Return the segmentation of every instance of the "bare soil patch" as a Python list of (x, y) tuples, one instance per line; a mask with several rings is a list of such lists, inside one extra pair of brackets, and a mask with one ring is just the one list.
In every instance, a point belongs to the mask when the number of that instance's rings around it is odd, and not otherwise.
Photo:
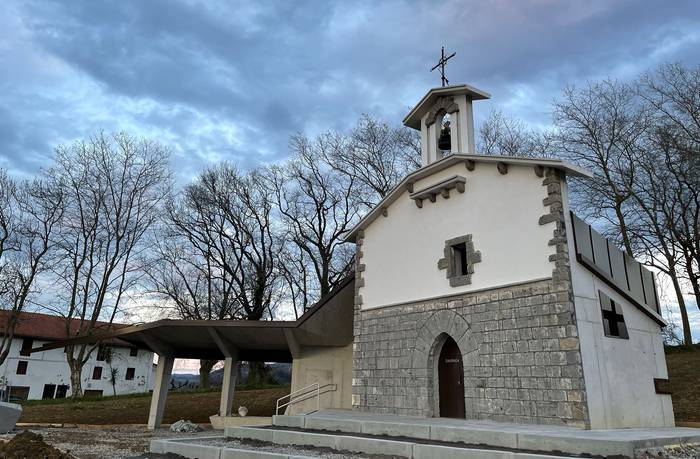
[(0, 458), (7, 459), (74, 459), (71, 455), (63, 452), (53, 447), (46, 443), (41, 435), (28, 431), (24, 431), (14, 436), (9, 442), (0, 442)]

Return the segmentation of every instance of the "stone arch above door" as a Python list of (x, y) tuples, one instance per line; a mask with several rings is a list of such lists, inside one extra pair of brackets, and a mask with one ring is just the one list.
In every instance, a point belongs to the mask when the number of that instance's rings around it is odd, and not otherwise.
[[(445, 309), (433, 313), (418, 332), (412, 355), (412, 367), (414, 374), (422, 374), (426, 375), (429, 397), (426, 415), (431, 416), (436, 415), (436, 392), (435, 381), (437, 377), (437, 361), (442, 346), (448, 335), (456, 342), (462, 355), (463, 364), (466, 375), (470, 374), (478, 362), (478, 342), (467, 321), (463, 316), (452, 310)], [(467, 418), (470, 418), (470, 407), (466, 406)]]
[(478, 344), (474, 337), (469, 324), (463, 316), (452, 310), (444, 309), (432, 314), (419, 331), (416, 340), (414, 348), (414, 354), (417, 352), (421, 353), (427, 358), (434, 349), (437, 340), (442, 333), (446, 334), (452, 337), (457, 343), (463, 356), (466, 357), (478, 349)]

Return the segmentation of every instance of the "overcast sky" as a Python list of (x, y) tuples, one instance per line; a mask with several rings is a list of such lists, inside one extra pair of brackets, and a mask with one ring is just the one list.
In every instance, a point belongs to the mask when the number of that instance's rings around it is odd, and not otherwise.
[(0, 165), (17, 174), (29, 174), (44, 166), (55, 145), (88, 136), (98, 130), (122, 130), (159, 139), (174, 152), (173, 167), (183, 180), (207, 163), (228, 159), (245, 167), (286, 157), (288, 136), (297, 131), (313, 134), (328, 129), (346, 129), (365, 111), (397, 124), (429, 87), (439, 85), (439, 75), (427, 71), (438, 57), (441, 44), (458, 54), (448, 66), (448, 78), (454, 83), (466, 82), (492, 93), (493, 100), (476, 104), (477, 121), (495, 107), (538, 126), (548, 123), (550, 104), (564, 85), (602, 77), (630, 78), (662, 61), (700, 62), (700, 7), (697, 1), (458, 1), (400, 2), (316, 1), (244, 2), (183, 0), (42, 2), (5, 0), (0, 18)]
[(286, 157), (289, 134), (301, 131), (312, 135), (328, 129), (347, 129), (363, 111), (397, 124), (430, 87), (439, 85), (439, 75), (428, 71), (438, 58), (441, 45), (457, 53), (447, 68), (451, 83), (469, 83), (492, 94), (492, 100), (475, 104), (477, 122), (495, 108), (540, 127), (548, 124), (551, 102), (564, 86), (607, 77), (628, 79), (665, 61), (681, 61), (691, 66), (700, 63), (700, 4), (697, 0), (651, 1), (576, 0), (450, 1), (245, 1), (152, 0), (144, 1), (41, 1), (5, 0), (0, 18), (0, 166), (19, 176), (33, 173), (46, 165), (54, 147), (97, 132), (123, 130), (157, 139), (171, 149), (173, 169), (183, 181), (207, 164), (225, 159), (245, 167)]

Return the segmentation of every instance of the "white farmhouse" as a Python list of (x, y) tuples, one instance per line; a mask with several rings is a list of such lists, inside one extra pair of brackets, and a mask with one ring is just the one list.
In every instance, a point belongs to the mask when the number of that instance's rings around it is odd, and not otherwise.
[[(65, 322), (62, 317), (35, 313), (22, 313), (19, 320), (7, 359), (0, 367), (0, 390), (4, 385), (5, 396), (12, 400), (63, 398), (71, 396), (70, 374), (63, 348), (30, 353), (31, 349), (65, 339)], [(86, 396), (113, 395), (114, 391), (110, 381), (111, 367), (117, 370), (115, 389), (117, 394), (124, 394), (146, 392), (153, 389), (153, 355), (151, 351), (135, 347), (125, 342), (116, 339), (102, 345), (92, 353), (83, 369), (82, 378), (82, 387)], [(112, 350), (111, 364), (105, 360), (105, 346), (109, 346)], [(97, 328), (107, 328), (110, 324), (98, 322)], [(110, 328), (119, 328), (120, 324), (113, 324)]]

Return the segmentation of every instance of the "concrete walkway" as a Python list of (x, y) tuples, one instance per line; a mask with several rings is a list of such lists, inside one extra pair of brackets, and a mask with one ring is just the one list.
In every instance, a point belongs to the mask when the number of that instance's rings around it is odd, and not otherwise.
[(690, 428), (641, 428), (598, 430), (586, 430), (568, 427), (505, 423), (482, 421), (385, 415), (341, 410), (323, 410), (308, 415), (286, 416), (274, 416), (273, 421), (274, 426), (297, 428), (315, 431), (329, 431), (376, 436), (398, 437), (505, 448), (520, 450), (558, 452), (573, 454), (594, 454), (606, 456), (616, 454), (632, 457), (636, 449), (676, 445), (682, 443), (700, 443), (700, 429)]

